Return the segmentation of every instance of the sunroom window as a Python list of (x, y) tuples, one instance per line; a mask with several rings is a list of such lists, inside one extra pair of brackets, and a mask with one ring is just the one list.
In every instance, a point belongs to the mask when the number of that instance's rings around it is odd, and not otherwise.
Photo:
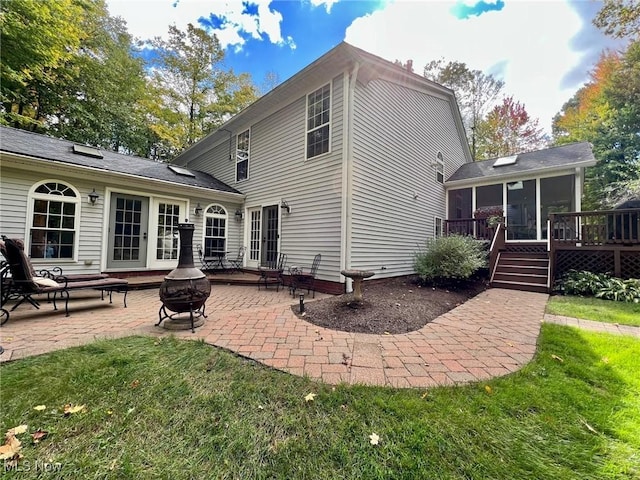
[(329, 83), (307, 96), (306, 158), (309, 159), (328, 152), (330, 141), (330, 96), (331, 92)]
[(40, 184), (33, 191), (30, 197), (33, 207), (33, 213), (30, 220), (29, 231), (29, 255), (34, 259), (73, 259), (75, 254), (77, 234), (77, 219), (79, 212), (79, 204), (80, 198), (75, 189), (68, 185), (63, 183), (53, 181)]
[(236, 161), (236, 181), (246, 180), (248, 178), (249, 160), (250, 132), (251, 131), (247, 130), (237, 136)]

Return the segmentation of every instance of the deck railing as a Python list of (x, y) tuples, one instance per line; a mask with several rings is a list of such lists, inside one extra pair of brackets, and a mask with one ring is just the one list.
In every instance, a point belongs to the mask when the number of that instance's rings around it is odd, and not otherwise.
[(557, 246), (567, 245), (576, 246), (623, 245), (640, 245), (640, 209), (627, 209), (600, 211), (561, 213), (549, 215), (549, 241)]
[(496, 229), (488, 226), (486, 218), (479, 219), (471, 218), (465, 219), (444, 220), (445, 235), (449, 235), (454, 234), (471, 236), (477, 239), (486, 240), (492, 240)]

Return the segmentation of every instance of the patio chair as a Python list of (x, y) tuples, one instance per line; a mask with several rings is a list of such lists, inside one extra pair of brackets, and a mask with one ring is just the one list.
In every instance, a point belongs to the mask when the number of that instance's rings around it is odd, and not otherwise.
[(287, 254), (280, 253), (275, 256), (273, 260), (267, 262), (263, 265), (259, 267), (260, 277), (258, 283), (259, 291), (262, 282), (267, 289), (269, 283), (273, 283), (273, 279), (277, 280), (276, 287), (278, 292), (280, 284), (284, 285), (283, 276), (283, 272), (286, 265)]
[(10, 299), (14, 299), (18, 301), (9, 311), (13, 311), (26, 300), (39, 310), (40, 305), (32, 296), (38, 294), (53, 294), (53, 300), (54, 310), (57, 310), (56, 299), (58, 295), (65, 300), (65, 314), (69, 316), (68, 302), (71, 290), (87, 289), (100, 290), (104, 300), (104, 293), (108, 291), (111, 304), (113, 291), (124, 293), (124, 305), (126, 309), (126, 298), (128, 290), (128, 282), (122, 279), (112, 278), (104, 278), (71, 282), (64, 276), (57, 276), (50, 272), (43, 270), (46, 276), (36, 276), (32, 275), (33, 268), (30, 261), (19, 242), (2, 236), (5, 246), (5, 253), (11, 277), (8, 294), (3, 292), (2, 297), (3, 302)]
[(305, 273), (303, 268), (299, 267), (294, 271), (291, 272), (291, 280), (290, 291), (294, 296), (297, 288), (307, 288), (307, 294), (313, 291), (313, 298), (315, 298), (315, 280), (317, 272), (321, 259), (321, 254), (317, 254), (314, 258), (311, 269)]
[(242, 264), (243, 266), (243, 261), (246, 251), (246, 247), (243, 246), (239, 248), (237, 256), (235, 259), (227, 259), (227, 261), (231, 266), (231, 273), (236, 272), (241, 272)]
[(224, 259), (227, 252), (219, 251), (215, 251), (213, 255), (206, 255), (201, 245), (198, 245), (198, 253), (202, 271), (224, 270)]

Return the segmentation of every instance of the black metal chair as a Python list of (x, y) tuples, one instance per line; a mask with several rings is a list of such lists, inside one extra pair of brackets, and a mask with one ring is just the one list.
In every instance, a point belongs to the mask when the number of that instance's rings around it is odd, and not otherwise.
[(321, 258), (321, 254), (317, 254), (314, 258), (311, 269), (307, 272), (304, 272), (304, 269), (299, 267), (296, 271), (291, 271), (291, 280), (290, 291), (294, 296), (296, 289), (302, 288), (307, 288), (307, 294), (313, 291), (313, 298), (315, 298), (315, 281)]
[(227, 259), (227, 261), (231, 266), (231, 273), (236, 272), (240, 272), (243, 265), (243, 261), (246, 251), (246, 247), (243, 246), (239, 248), (237, 256), (235, 259)]
[(287, 255), (282, 253), (280, 253), (275, 256), (273, 260), (265, 262), (265, 264), (259, 267), (260, 277), (258, 284), (259, 290), (260, 290), (261, 283), (264, 283), (265, 289), (268, 288), (268, 284), (273, 283), (273, 279), (277, 280), (276, 285), (277, 291), (279, 291), (279, 285), (284, 285), (283, 276), (284, 269), (286, 265)]

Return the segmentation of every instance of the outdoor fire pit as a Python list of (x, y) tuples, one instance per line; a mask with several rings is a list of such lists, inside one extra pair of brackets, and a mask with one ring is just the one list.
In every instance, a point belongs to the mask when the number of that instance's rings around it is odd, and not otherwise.
[(368, 278), (369, 278), (376, 273), (372, 271), (360, 270), (342, 270), (341, 274), (353, 280), (354, 294), (354, 301), (361, 303), (363, 299), (362, 288), (362, 280)]
[[(159, 295), (162, 302), (159, 312), (159, 320), (156, 326), (160, 325), (164, 321), (163, 328), (174, 330), (181, 330), (191, 328), (193, 333), (196, 326), (200, 326), (204, 323), (205, 313), (205, 303), (210, 294), (211, 288), (209, 280), (203, 272), (194, 266), (193, 257), (193, 248), (192, 244), (194, 229), (194, 223), (184, 223), (177, 225), (180, 237), (180, 249), (178, 266), (166, 276), (160, 287)], [(175, 313), (170, 314), (167, 310)]]

